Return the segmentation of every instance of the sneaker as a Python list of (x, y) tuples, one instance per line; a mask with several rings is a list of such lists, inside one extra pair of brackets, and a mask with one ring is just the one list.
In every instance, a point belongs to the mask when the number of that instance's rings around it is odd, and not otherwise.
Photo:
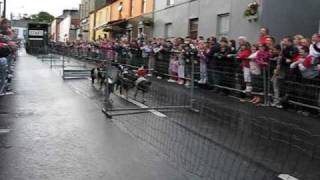
[(277, 103), (272, 103), (271, 106), (279, 109), (283, 109), (283, 106), (281, 104)]
[(152, 74), (147, 74), (148, 77), (152, 77)]
[(204, 82), (204, 80), (202, 79), (198, 81), (199, 84), (203, 84)]
[(178, 82), (179, 85), (183, 85), (185, 83), (181, 80), (179, 81)]
[(162, 79), (162, 77), (161, 76), (157, 76), (157, 79)]
[(251, 93), (253, 89), (253, 87), (251, 86), (247, 86), (245, 90), (243, 91), (246, 93)]
[(309, 117), (310, 116), (310, 112), (304, 111), (302, 111), (301, 115), (306, 116), (304, 117)]
[(176, 81), (172, 79), (169, 79), (168, 82), (173, 83), (177, 82)]
[(185, 83), (186, 88), (187, 87), (191, 87), (189, 86), (191, 85), (189, 81)]

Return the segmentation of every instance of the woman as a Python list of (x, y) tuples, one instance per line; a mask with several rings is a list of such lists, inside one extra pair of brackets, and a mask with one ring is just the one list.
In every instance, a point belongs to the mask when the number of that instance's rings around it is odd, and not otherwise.
[[(252, 74), (253, 84), (254, 91), (258, 93), (263, 93), (266, 86), (265, 82), (267, 82), (266, 79), (266, 72), (269, 61), (270, 55), (269, 47), (265, 44), (259, 44), (259, 51), (258, 51), (255, 59), (255, 63), (256, 63), (258, 68), (263, 72), (259, 74)], [(257, 95), (249, 102), (252, 102), (254, 104), (258, 104), (262, 103), (263, 99), (261, 95)]]

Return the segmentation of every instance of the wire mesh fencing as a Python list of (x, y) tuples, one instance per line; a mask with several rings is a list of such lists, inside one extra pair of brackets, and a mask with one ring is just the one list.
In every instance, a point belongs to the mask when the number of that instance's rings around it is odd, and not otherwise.
[[(145, 142), (151, 145), (177, 166), (203, 179), (226, 179), (235, 180), (250, 179), (254, 180), (259, 179), (263, 180), (276, 179), (277, 175), (284, 173), (289, 174), (300, 179), (306, 179), (315, 180), (320, 178), (319, 170), (320, 164), (319, 149), (319, 144), (320, 137), (296, 126), (292, 124), (281, 122), (281, 120), (271, 117), (262, 116), (254, 111), (224, 104), (216, 100), (208, 100), (208, 98), (199, 97), (194, 105), (199, 111), (195, 112), (188, 108), (171, 111), (164, 111), (165, 117), (160, 117), (152, 113), (144, 114), (129, 115), (126, 117), (114, 117), (116, 123), (125, 128), (130, 133)], [(149, 97), (150, 98), (155, 95), (151, 102), (157, 106), (169, 105), (173, 106), (180, 105), (184, 105), (188, 107), (190, 98), (189, 92), (180, 91), (176, 89), (168, 87), (164, 87), (160, 84), (155, 84)]]

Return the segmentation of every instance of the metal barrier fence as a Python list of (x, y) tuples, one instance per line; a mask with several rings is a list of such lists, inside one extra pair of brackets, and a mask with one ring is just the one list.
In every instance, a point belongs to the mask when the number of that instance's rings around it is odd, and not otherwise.
[[(221, 96), (205, 97), (200, 93), (195, 93), (188, 89), (175, 85), (152, 79), (152, 85), (144, 98), (134, 96), (134, 91), (130, 90), (127, 97), (119, 95), (117, 91), (109, 96), (109, 87), (105, 88), (101, 98), (112, 99), (111, 103), (120, 116), (113, 117), (115, 123), (127, 130), (130, 134), (151, 145), (178, 168), (186, 170), (197, 179), (212, 180), (275, 180), (279, 174), (289, 174), (299, 179), (308, 180), (320, 180), (320, 135), (308, 129), (304, 129), (277, 116), (273, 108), (264, 108), (258, 109), (233, 102)], [(240, 62), (235, 59), (230, 59), (217, 64), (211, 69), (209, 64), (209, 72), (212, 76), (213, 83), (216, 87), (232, 92), (242, 92), (243, 76), (240, 66)], [(81, 55), (78, 50), (60, 50), (55, 53), (65, 54), (81, 61), (88, 61), (93, 64), (106, 62), (103, 57), (105, 57), (101, 51), (93, 53), (89, 56)], [(273, 94), (270, 81), (272, 74), (270, 68), (265, 68), (264, 74), (260, 76), (258, 90), (267, 99)], [(296, 90), (299, 84), (306, 86), (297, 80), (289, 79), (285, 81), (282, 91), (298, 102), (302, 96), (310, 100), (315, 98), (307, 98), (303, 93), (295, 97), (295, 92), (303, 92), (302, 89)], [(156, 61), (154, 72), (158, 75), (169, 76), (168, 69), (169, 62), (165, 58)], [(131, 64), (124, 63), (127, 57), (114, 56), (117, 61), (134, 68)], [(314, 91), (314, 97), (318, 94), (316, 84), (311, 80), (312, 88), (307, 91)], [(139, 66), (146, 62), (138, 60)], [(216, 82), (217, 76), (221, 78)]]
[[(311, 110), (317, 114), (320, 110), (320, 78), (310, 79), (305, 79), (289, 70), (285, 73), (290, 75), (283, 79), (277, 79), (273, 78), (273, 71), (275, 68), (275, 62), (270, 61), (270, 65), (262, 69), (261, 75), (252, 77), (253, 90), (252, 94), (256, 94), (262, 96), (264, 100), (264, 105), (271, 105), (273, 103), (280, 101), (285, 105), (289, 105), (294, 108), (300, 110)], [(105, 50), (98, 48), (64, 47), (65, 46), (56, 46), (49, 48), (52, 51), (86, 61), (86, 62), (99, 63), (104, 63), (106, 59), (112, 59), (119, 63), (135, 68), (145, 66), (157, 76), (168, 77), (172, 77), (171, 71), (169, 73), (170, 61), (170, 56), (174, 53), (170, 52), (165, 52), (151, 55), (147, 57), (131, 54), (129, 49), (122, 49), (121, 51), (109, 50)], [(223, 58), (216, 58), (207, 64), (208, 85), (215, 88), (222, 90), (222, 92), (236, 94), (238, 97), (244, 94), (245, 85), (243, 71), (241, 68), (241, 61), (233, 57), (225, 57)], [(194, 80), (200, 80), (200, 62), (196, 58), (194, 68)], [(183, 65), (186, 73), (184, 80), (190, 80), (190, 73), (192, 65), (190, 62)]]

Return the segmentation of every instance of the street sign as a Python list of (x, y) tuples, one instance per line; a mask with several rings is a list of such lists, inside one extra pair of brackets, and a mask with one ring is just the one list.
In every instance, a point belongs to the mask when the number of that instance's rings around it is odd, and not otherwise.
[(29, 36), (43, 36), (44, 35), (44, 31), (42, 30), (29, 30)]

